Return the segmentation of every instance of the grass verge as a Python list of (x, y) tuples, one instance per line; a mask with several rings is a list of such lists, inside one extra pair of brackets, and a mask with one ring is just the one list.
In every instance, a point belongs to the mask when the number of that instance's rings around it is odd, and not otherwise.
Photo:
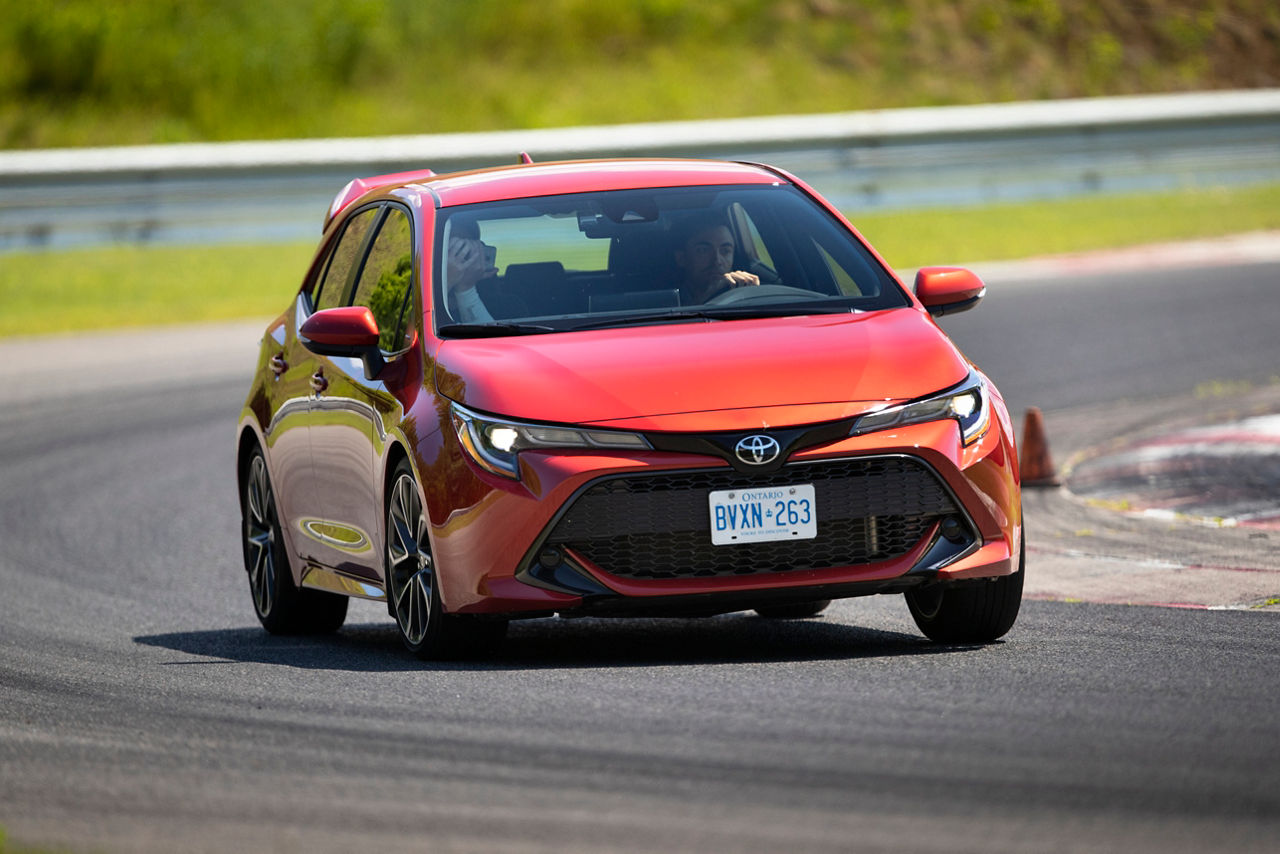
[[(304, 273), (315, 247), (314, 243), (199, 247), (115, 247), (56, 252), (21, 252), (0, 256), (0, 337), (272, 316), (282, 309)], [(1061, 201), (851, 216), (852, 220), (893, 266), (905, 269), (926, 265), (1016, 259), (1039, 255), (1218, 236), (1264, 229), (1280, 229), (1280, 184), (1246, 188), (1200, 190), (1145, 196), (1084, 198)]]
[(8, 839), (4, 828), (0, 825), (0, 854), (56, 854), (64, 849), (58, 849), (47, 847), (31, 847), (12, 842)]
[(155, 247), (123, 246), (61, 251), (21, 252), (0, 256), (0, 299), (7, 308), (0, 316), (0, 337), (138, 326), (161, 325), (273, 316), (283, 309), (290, 293), (298, 286), (315, 249), (315, 244), (286, 244), (185, 247)]
[(1240, 188), (1216, 188), (1147, 195), (1079, 198), (1058, 201), (994, 205), (980, 208), (924, 210), (849, 217), (892, 266), (905, 269), (927, 265), (1022, 259), (1036, 256), (1214, 237), (1260, 230), (1280, 229), (1280, 184)]

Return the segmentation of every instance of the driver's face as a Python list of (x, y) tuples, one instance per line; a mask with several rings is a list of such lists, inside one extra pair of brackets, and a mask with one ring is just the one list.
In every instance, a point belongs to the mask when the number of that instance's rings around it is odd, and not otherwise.
[(726, 226), (714, 226), (697, 233), (687, 240), (677, 262), (684, 271), (685, 278), (692, 283), (705, 284), (719, 278), (733, 269), (735, 243), (731, 231)]

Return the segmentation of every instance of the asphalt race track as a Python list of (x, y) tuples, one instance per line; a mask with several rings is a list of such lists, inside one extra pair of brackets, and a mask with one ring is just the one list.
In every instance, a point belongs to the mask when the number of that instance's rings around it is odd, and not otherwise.
[[(404, 654), (383, 607), (356, 602), (343, 632), (332, 638), (271, 638), (256, 625), (241, 564), (232, 462), (234, 428), (254, 343), (247, 326), (229, 326), (210, 344), (208, 330), (4, 343), (0, 357), (11, 402), (0, 414), (0, 821), (10, 842), (101, 852), (556, 851), (1113, 851), (1140, 852), (1273, 851), (1280, 831), (1280, 729), (1275, 710), (1280, 663), (1280, 617), (1272, 610), (1196, 610), (1031, 600), (1005, 641), (980, 647), (930, 645), (917, 633), (899, 596), (844, 601), (816, 620), (776, 623), (741, 614), (706, 620), (541, 620), (515, 624), (499, 656), (483, 663), (425, 665)], [(1002, 387), (1016, 413), (1033, 404), (1062, 419), (1084, 406), (1103, 413), (1154, 398), (1206, 409), (1227, 404), (1195, 394), (1207, 383), (1269, 385), (1280, 364), (1280, 264), (998, 283), (979, 309), (943, 324)], [(1135, 554), (1152, 553), (1169, 532), (1154, 525), (1129, 538)]]

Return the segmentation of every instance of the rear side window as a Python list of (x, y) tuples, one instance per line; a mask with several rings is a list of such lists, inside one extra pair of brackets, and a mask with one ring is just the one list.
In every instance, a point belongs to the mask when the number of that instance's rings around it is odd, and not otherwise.
[(316, 310), (338, 307), (346, 304), (347, 287), (369, 231), (375, 220), (379, 209), (371, 208), (360, 212), (351, 217), (328, 259), (325, 270), (312, 298), (313, 305)]
[(409, 215), (399, 207), (389, 206), (360, 272), (352, 303), (369, 307), (380, 329), (379, 346), (386, 351), (398, 351), (411, 344), (417, 326), (412, 322), (411, 299), (411, 285), (413, 277), (412, 236)]

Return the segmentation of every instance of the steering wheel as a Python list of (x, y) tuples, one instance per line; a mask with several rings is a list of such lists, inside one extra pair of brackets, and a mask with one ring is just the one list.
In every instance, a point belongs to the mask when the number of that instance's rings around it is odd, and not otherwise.
[(757, 286), (747, 285), (731, 288), (718, 294), (705, 302), (706, 305), (729, 305), (759, 301), (770, 301), (781, 298), (822, 299), (824, 295), (800, 288), (778, 284), (762, 284)]

